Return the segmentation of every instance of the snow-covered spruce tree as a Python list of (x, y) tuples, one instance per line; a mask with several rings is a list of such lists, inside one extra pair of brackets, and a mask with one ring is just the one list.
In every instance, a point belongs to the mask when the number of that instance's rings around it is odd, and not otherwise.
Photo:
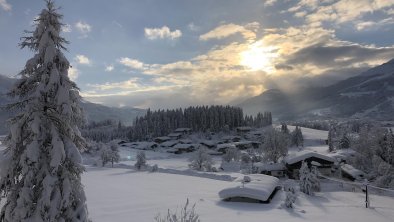
[(333, 152), (334, 150), (334, 144), (333, 140), (334, 138), (333, 139), (334, 135), (334, 130), (331, 126), (328, 133), (327, 143), (328, 141), (329, 152)]
[(31, 35), (22, 38), (21, 48), (27, 48), (35, 52), (34, 57), (27, 61), (25, 68), (20, 72), (21, 79), (17, 81), (9, 95), (17, 99), (16, 103), (9, 105), (8, 108), (20, 112), (9, 121), (11, 130), (6, 140), (7, 149), (1, 153), (0, 196), (6, 196), (4, 205), (1, 210), (0, 221), (8, 222), (31, 221), (88, 221), (88, 214), (85, 195), (81, 181), (81, 175), (84, 169), (81, 163), (82, 159), (79, 151), (85, 147), (85, 141), (81, 136), (77, 126), (83, 121), (82, 111), (79, 105), (80, 98), (77, 86), (68, 78), (69, 63), (61, 51), (65, 49), (66, 40), (60, 36), (62, 15), (58, 13), (52, 0), (46, 0), (46, 9), (43, 9), (36, 20), (36, 28), (34, 32), (25, 32)]
[(286, 191), (286, 196), (285, 201), (284, 203), (285, 207), (290, 208), (294, 208), (294, 204), (296, 200), (297, 197), (294, 186), (292, 186), (288, 187), (285, 191)]
[(141, 151), (137, 153), (137, 157), (136, 160), (137, 160), (134, 166), (139, 170), (140, 170), (144, 167), (146, 166), (146, 156), (144, 151)]
[(214, 163), (209, 153), (207, 148), (203, 146), (200, 146), (200, 147), (193, 155), (190, 159), (191, 163), (189, 165), (190, 168), (193, 169), (201, 171), (206, 170), (206, 171), (210, 171), (212, 170), (212, 166)]
[(346, 149), (350, 148), (351, 144), (348, 134), (346, 132), (344, 133), (343, 134), (339, 141), (339, 148), (342, 149)]
[(318, 173), (317, 168), (313, 167), (312, 166), (312, 170), (309, 168), (307, 163), (303, 161), (300, 170), (299, 175), (300, 173), (300, 191), (308, 195), (313, 195), (314, 191), (320, 191), (320, 183), (317, 176), (318, 176)]
[(303, 139), (304, 141), (303, 137), (302, 132), (300, 127), (296, 126), (296, 127), (292, 133), (292, 145), (294, 145), (298, 147), (303, 146)]

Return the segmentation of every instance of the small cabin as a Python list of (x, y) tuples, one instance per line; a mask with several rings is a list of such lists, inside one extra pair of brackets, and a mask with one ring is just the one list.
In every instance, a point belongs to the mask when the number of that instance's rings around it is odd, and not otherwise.
[(185, 153), (189, 153), (194, 151), (200, 146), (197, 144), (177, 144), (167, 151), (169, 153), (180, 154)]
[(227, 149), (232, 148), (236, 148), (236, 146), (232, 143), (227, 143), (223, 144), (218, 144), (216, 150), (217, 151), (223, 153), (223, 154), (226, 153)]
[(171, 133), (167, 136), (171, 138), (171, 140), (177, 140), (182, 138), (183, 134), (181, 133)]
[(154, 142), (161, 144), (161, 143), (171, 140), (171, 138), (167, 136), (162, 136), (164, 137), (158, 137), (154, 139)]
[(180, 133), (184, 135), (190, 134), (191, 133), (191, 129), (189, 128), (178, 128), (173, 131), (176, 133)]
[(276, 177), (281, 178), (279, 177), (283, 177), (286, 175), (287, 169), (284, 163), (255, 163), (254, 166), (257, 170), (258, 173)]
[(335, 163), (335, 159), (333, 157), (327, 156), (323, 154), (311, 151), (301, 151), (288, 156), (284, 160), (287, 168), (290, 174), (289, 176), (293, 178), (299, 178), (299, 169), (301, 168), (302, 162), (306, 162), (309, 166), (313, 166), (311, 165), (317, 166), (319, 172), (325, 175), (330, 175), (331, 173), (331, 169)]

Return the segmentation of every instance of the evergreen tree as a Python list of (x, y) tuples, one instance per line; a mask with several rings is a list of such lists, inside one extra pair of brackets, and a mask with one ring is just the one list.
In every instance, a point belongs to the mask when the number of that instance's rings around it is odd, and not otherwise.
[(320, 191), (320, 183), (318, 179), (318, 172), (316, 167), (312, 167), (312, 169), (309, 168), (307, 163), (303, 161), (302, 164), (300, 171), (300, 191), (308, 195), (313, 195), (314, 191)]
[(300, 127), (296, 126), (295, 130), (292, 133), (292, 145), (294, 145), (298, 147), (301, 146), (303, 146), (303, 141), (304, 141), (301, 129)]
[(286, 123), (282, 123), (281, 126), (281, 132), (287, 134), (289, 134), (289, 130)]
[(343, 134), (340, 140), (339, 141), (339, 148), (342, 149), (346, 149), (350, 148), (350, 140), (347, 133), (343, 133)]
[(11, 119), (11, 131), (7, 138), (7, 149), (2, 153), (0, 183), (0, 198), (4, 195), (6, 199), (0, 214), (0, 221), (10, 222), (19, 221), (88, 221), (88, 215), (85, 195), (81, 181), (81, 175), (84, 170), (79, 150), (83, 149), (86, 145), (85, 141), (81, 136), (77, 126), (83, 121), (82, 111), (80, 107), (80, 98), (77, 86), (68, 78), (68, 71), (70, 64), (61, 51), (65, 49), (66, 40), (60, 36), (62, 24), (60, 21), (62, 17), (57, 11), (52, 0), (46, 0), (46, 9), (43, 9), (36, 20), (36, 28), (34, 32), (25, 32), (30, 35), (22, 38), (21, 48), (27, 48), (35, 52), (34, 57), (27, 61), (24, 69), (20, 74), (21, 78), (15, 85), (9, 95), (17, 99), (16, 103), (9, 105), (9, 108), (21, 112)]
[(329, 150), (329, 152), (333, 152), (334, 150), (334, 141), (333, 143), (334, 132), (333, 128), (330, 128), (328, 134), (328, 138), (327, 138)]

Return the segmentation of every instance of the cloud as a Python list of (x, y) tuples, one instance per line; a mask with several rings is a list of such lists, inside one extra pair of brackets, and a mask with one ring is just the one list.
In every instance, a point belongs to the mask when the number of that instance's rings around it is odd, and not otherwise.
[(61, 30), (66, 33), (68, 33), (72, 32), (72, 28), (71, 25), (67, 24), (64, 25), (64, 27), (63, 25)]
[(394, 23), (394, 19), (391, 17), (378, 21), (362, 21), (357, 23), (356, 25), (356, 29), (359, 31), (364, 30), (377, 29), (383, 26), (393, 25)]
[(264, 5), (265, 7), (272, 6), (278, 1), (276, 0), (266, 0), (264, 3)]
[(251, 22), (253, 23), (249, 23), (244, 26), (238, 25), (233, 23), (221, 25), (210, 31), (202, 35), (200, 35), (199, 39), (204, 41), (212, 39), (222, 39), (238, 33), (242, 34), (245, 39), (255, 39), (256, 37), (256, 31), (259, 27), (259, 23), (255, 22)]
[(105, 67), (105, 71), (108, 72), (112, 72), (114, 70), (114, 66), (113, 65), (109, 65)]
[(87, 23), (82, 21), (78, 21), (75, 25), (75, 28), (82, 34), (81, 38), (86, 38), (91, 31), (92, 31), (92, 26)]
[(73, 59), (79, 64), (86, 65), (91, 65), (91, 62), (89, 58), (84, 55), (75, 55), (77, 56)]
[(170, 39), (172, 40), (180, 38), (182, 36), (182, 32), (180, 30), (176, 30), (172, 31), (166, 26), (164, 26), (160, 28), (146, 28), (144, 29), (145, 35), (145, 37), (149, 39), (149, 40), (162, 39)]
[(70, 80), (74, 81), (79, 77), (80, 71), (75, 67), (70, 67), (68, 71), (68, 75), (70, 79)]
[(10, 5), (7, 1), (8, 0), (0, 0), (0, 7), (5, 11), (11, 11), (12, 9), (11, 3)]
[(363, 17), (364, 15), (373, 13), (379, 11), (383, 11), (389, 12), (393, 9), (394, 1), (384, 0), (348, 0), (334, 1), (328, 0), (324, 1), (312, 0), (301, 0), (294, 6), (288, 9), (288, 12), (296, 13), (294, 15), (300, 17), (301, 13), (307, 12), (306, 19), (309, 23), (333, 22), (337, 24), (341, 24), (347, 22), (353, 22)]
[(138, 60), (129, 58), (127, 57), (123, 57), (119, 59), (119, 63), (130, 68), (138, 70), (142, 70), (146, 68), (146, 65), (142, 62)]

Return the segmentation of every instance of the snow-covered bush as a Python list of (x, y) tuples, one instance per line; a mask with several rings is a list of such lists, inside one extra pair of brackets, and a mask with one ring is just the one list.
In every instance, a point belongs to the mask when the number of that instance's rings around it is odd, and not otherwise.
[(201, 146), (192, 156), (190, 159), (190, 162), (189, 167), (192, 169), (203, 171), (203, 170), (210, 171), (212, 170), (212, 166), (214, 163), (211, 156), (210, 155), (207, 148), (203, 146)]
[(35, 20), (35, 31), (25, 33), (20, 46), (28, 49), (35, 53), (34, 58), (29, 59), (9, 95), (14, 98), (15, 103), (8, 106), (16, 115), (9, 121), (11, 130), (6, 142), (7, 149), (1, 152), (0, 199), (5, 196), (0, 213), (0, 221), (4, 222), (31, 221), (73, 221), (84, 222), (88, 221), (88, 212), (86, 202), (86, 198), (81, 181), (81, 175), (84, 170), (80, 153), (86, 147), (86, 143), (78, 128), (84, 120), (80, 104), (81, 100), (78, 87), (68, 76), (70, 64), (62, 52), (68, 42), (60, 35), (63, 24), (60, 21), (62, 17), (52, 0), (46, 0), (46, 6)]
[(285, 207), (290, 208), (294, 208), (294, 204), (296, 200), (297, 197), (296, 192), (294, 186), (290, 186), (286, 188), (285, 187), (286, 196), (284, 204)]
[(312, 170), (309, 168), (307, 163), (303, 161), (302, 164), (300, 171), (300, 191), (308, 195), (313, 195), (314, 191), (320, 191), (320, 183), (317, 176), (318, 176), (317, 168), (313, 167)]
[(112, 168), (114, 166), (112, 165), (116, 162), (117, 164), (120, 160), (120, 157), (118, 145), (117, 143), (113, 141), (114, 142), (110, 142), (109, 147), (109, 160), (111, 163)]
[(225, 162), (230, 162), (235, 161), (235, 162), (239, 161), (240, 157), (240, 153), (241, 154), (239, 150), (235, 147), (229, 147), (226, 151), (226, 153), (222, 156), (222, 160)]
[(134, 165), (136, 169), (140, 170), (146, 166), (146, 156), (144, 151), (141, 151), (137, 153), (136, 161), (135, 165)]
[(189, 200), (187, 199), (185, 206), (184, 206), (179, 215), (176, 211), (175, 213), (170, 211), (170, 209), (168, 209), (167, 215), (163, 217), (159, 214), (155, 217), (155, 221), (158, 222), (200, 222), (199, 216), (195, 211), (195, 203), (189, 210)]
[(156, 164), (152, 166), (151, 171), (152, 172), (157, 172), (158, 170), (159, 169), (157, 164)]

